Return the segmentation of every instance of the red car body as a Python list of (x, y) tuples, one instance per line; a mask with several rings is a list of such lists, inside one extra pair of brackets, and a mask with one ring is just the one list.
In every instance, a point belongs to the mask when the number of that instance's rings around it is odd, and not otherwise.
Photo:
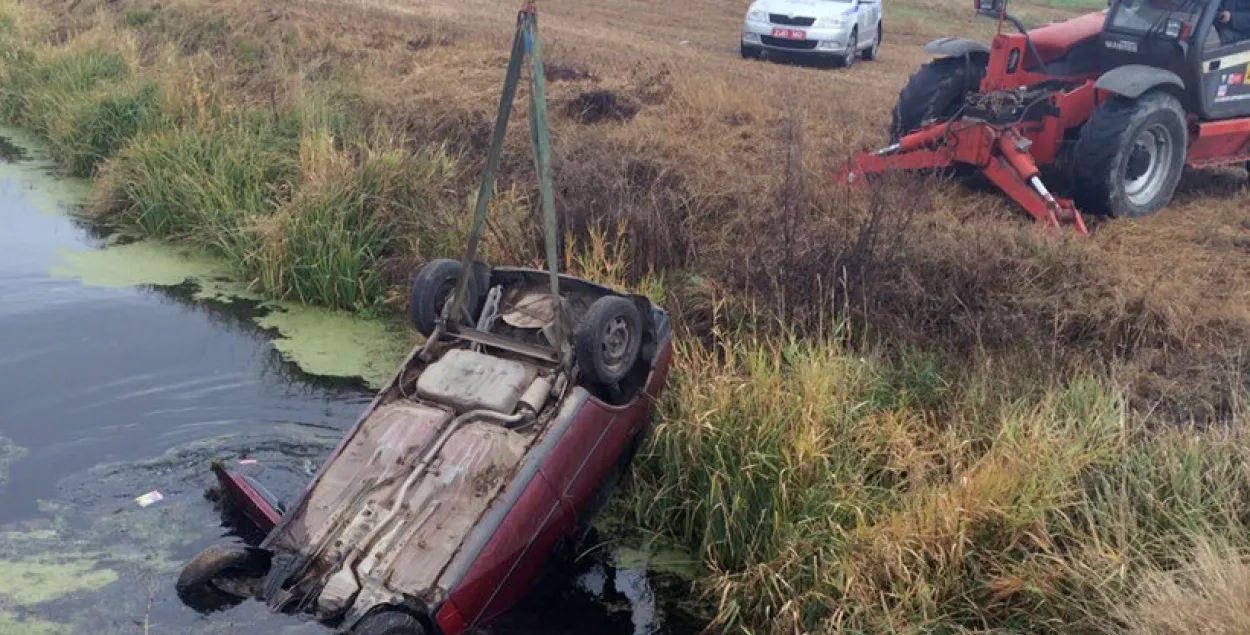
[[(614, 473), (626, 468), (650, 421), (656, 401), (666, 382), (673, 353), (671, 327), (666, 312), (641, 296), (627, 296), (650, 310), (646, 318), (648, 337), (637, 362), (633, 389), (626, 396), (609, 399), (582, 385), (572, 385), (554, 405), (511, 472), (482, 508), (437, 573), (439, 591), (420, 597), (394, 590), (386, 601), (371, 593), (366, 602), (364, 592), (336, 621), (341, 632), (350, 632), (353, 625), (374, 611), (400, 609), (420, 618), (426, 629), (446, 635), (458, 635), (487, 622), (509, 609), (533, 586), (560, 545), (576, 543), (586, 530)], [(407, 376), (421, 373), (418, 348), (409, 355), (387, 386), (374, 399), (319, 470), (297, 503), (284, 513), (272, 496), (250, 478), (213, 466), (227, 497), (233, 499), (242, 513), (267, 534), (259, 548), (273, 554), (273, 564), (266, 582), (265, 599), (277, 610), (292, 599), (284, 589), (292, 567), (306, 566), (313, 557), (293, 536), (315, 535), (316, 531), (291, 527), (302, 514), (328, 471), (336, 464), (363, 425), (385, 404), (398, 400)], [(561, 293), (586, 299), (618, 294), (610, 289), (568, 276), (560, 276)], [(547, 282), (547, 272), (511, 268), (492, 270), (508, 284)]]
[[(544, 568), (558, 541), (581, 533), (584, 514), (602, 482), (634, 440), (645, 431), (651, 415), (651, 399), (640, 398), (623, 407), (613, 407), (581, 391), (570, 398), (580, 401), (555, 423), (557, 428), (538, 450), (532, 453), (502, 504), (469, 538), (469, 549), (480, 543), (476, 557), (465, 559), (468, 564), (458, 584), (435, 614), (435, 621), (443, 635), (458, 635), (499, 615), (521, 598)], [(667, 341), (660, 350), (647, 383), (646, 395), (657, 398), (666, 378), (672, 354), (671, 342)]]

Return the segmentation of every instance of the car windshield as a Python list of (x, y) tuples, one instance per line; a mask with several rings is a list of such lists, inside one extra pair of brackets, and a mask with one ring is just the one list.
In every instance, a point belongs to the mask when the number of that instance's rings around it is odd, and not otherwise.
[(1193, 0), (1126, 0), (1114, 6), (1109, 26), (1115, 30), (1139, 33), (1146, 33), (1152, 29), (1161, 30), (1169, 19), (1176, 19), (1186, 24), (1193, 24), (1201, 8), (1201, 3)]

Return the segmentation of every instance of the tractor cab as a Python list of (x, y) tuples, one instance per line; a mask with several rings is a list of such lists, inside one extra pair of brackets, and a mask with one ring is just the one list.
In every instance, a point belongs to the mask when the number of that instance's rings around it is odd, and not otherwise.
[(1126, 66), (1143, 66), (1142, 73), (1156, 74), (1161, 70), (1171, 74), (1188, 111), (1196, 114), (1204, 121), (1250, 116), (1250, 85), (1247, 81), (1250, 59), (1250, 38), (1242, 39), (1216, 22), (1222, 9), (1218, 0), (1112, 0), (1107, 13), (1101, 36), (1100, 67), (1103, 72)]

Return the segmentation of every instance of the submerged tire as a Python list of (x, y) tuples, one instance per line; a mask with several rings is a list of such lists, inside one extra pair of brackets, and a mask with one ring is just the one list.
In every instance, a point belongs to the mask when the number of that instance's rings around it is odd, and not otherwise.
[(604, 296), (592, 303), (576, 327), (574, 335), (574, 352), (581, 371), (594, 382), (607, 385), (615, 384), (626, 376), (638, 358), (642, 340), (642, 320), (637, 306), (630, 300), (621, 296)]
[(265, 573), (267, 563), (263, 552), (241, 545), (213, 545), (202, 551), (185, 564), (175, 584), (176, 593), (185, 602), (191, 605), (198, 605), (209, 599), (215, 600), (224, 596), (234, 599), (245, 599), (215, 584), (214, 581), (224, 576), (235, 577), (258, 576)]
[[(427, 263), (415, 276), (412, 285), (409, 304), (409, 321), (418, 332), (427, 337), (432, 333), (447, 301), (454, 291), (457, 280), (463, 268), (460, 261), (449, 259), (436, 259)], [(469, 278), (469, 314), (475, 318), (478, 314), (485, 296), (480, 290), (476, 275)]]
[(1180, 100), (1167, 93), (1153, 92), (1136, 99), (1113, 97), (1098, 107), (1082, 129), (1072, 157), (1073, 197), (1078, 208), (1089, 213), (1132, 218), (1141, 217), (1158, 211), (1169, 203), (1182, 176), (1187, 146), (1186, 114)]
[(968, 94), (977, 91), (986, 71), (986, 59), (982, 56), (967, 56), (937, 59), (924, 65), (912, 75), (900, 93), (893, 112), (890, 133), (891, 143), (895, 143), (903, 136), (920, 128), (924, 122), (933, 119), (943, 120), (954, 116), (963, 105)]
[(415, 617), (408, 613), (394, 610), (384, 610), (365, 617), (351, 629), (351, 635), (425, 635), (426, 631), (423, 624)]

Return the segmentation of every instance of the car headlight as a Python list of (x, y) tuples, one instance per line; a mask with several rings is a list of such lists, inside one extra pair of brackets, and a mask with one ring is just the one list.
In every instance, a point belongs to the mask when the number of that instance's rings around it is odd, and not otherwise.
[(764, 9), (753, 8), (748, 11), (747, 16), (746, 16), (748, 20), (762, 22), (768, 22), (768, 14)]
[(836, 16), (834, 17), (824, 17), (817, 20), (814, 25), (815, 27), (824, 28), (839, 28), (844, 27), (847, 23), (847, 19), (843, 16)]

